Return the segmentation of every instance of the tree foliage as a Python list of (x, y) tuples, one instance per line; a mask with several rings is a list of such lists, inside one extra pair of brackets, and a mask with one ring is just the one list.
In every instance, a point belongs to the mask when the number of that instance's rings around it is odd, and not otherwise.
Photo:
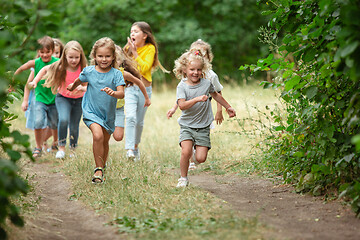
[[(340, 197), (349, 196), (355, 213), (360, 214), (360, 145), (359, 124), (360, 102), (359, 89), (360, 67), (360, 6), (357, 0), (329, 0), (311, 1), (276, 0), (269, 1), (271, 9), (264, 13), (272, 15), (268, 24), (268, 36), (276, 36), (280, 44), (267, 40), (275, 51), (266, 58), (258, 60), (257, 65), (243, 65), (242, 70), (249, 68), (253, 71), (274, 71), (281, 80), (277, 82), (264, 82), (264, 87), (282, 88), (282, 98), (286, 104), (286, 119), (272, 112), (273, 116), (279, 124), (276, 128), (280, 134), (274, 135), (269, 150), (270, 158), (279, 160), (282, 164), (282, 169), (285, 179), (290, 182), (296, 182), (298, 191), (310, 191), (316, 195), (325, 192), (330, 188), (339, 189)], [(289, 56), (294, 56), (294, 62), (289, 61)]]
[[(19, 208), (13, 203), (12, 199), (19, 194), (26, 194), (28, 191), (28, 183), (18, 175), (19, 169), (17, 165), (18, 159), (26, 157), (32, 159), (29, 140), (29, 136), (21, 134), (19, 131), (11, 129), (11, 121), (18, 117), (9, 111), (9, 107), (15, 99), (20, 99), (22, 91), (18, 87), (24, 84), (19, 78), (13, 79), (11, 70), (18, 67), (22, 59), (28, 57), (27, 61), (35, 56), (35, 43), (34, 38), (42, 34), (45, 29), (50, 32), (57, 28), (53, 21), (59, 14), (54, 9), (59, 7), (57, 1), (36, 2), (22, 1), (2, 1), (0, 20), (0, 121), (0, 206), (0, 239), (5, 239), (7, 236), (5, 229), (7, 219), (17, 226), (23, 226), (24, 223), (21, 217)], [(30, 48), (31, 51), (23, 51), (25, 46)], [(8, 92), (10, 86), (14, 92)]]

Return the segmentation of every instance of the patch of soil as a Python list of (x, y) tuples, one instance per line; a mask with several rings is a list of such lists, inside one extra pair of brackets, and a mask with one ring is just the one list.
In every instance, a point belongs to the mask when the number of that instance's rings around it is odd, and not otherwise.
[(118, 234), (115, 227), (108, 226), (103, 224), (109, 221), (108, 217), (103, 215), (97, 215), (94, 210), (89, 209), (79, 201), (74, 201), (70, 200), (71, 192), (71, 186), (62, 172), (55, 172), (56, 169), (47, 163), (29, 164), (24, 171), (30, 173), (36, 173), (30, 183), (35, 189), (35, 196), (40, 198), (38, 209), (34, 211), (34, 216), (25, 218), (26, 224), (24, 228), (16, 230), (17, 238), (42, 240), (74, 239), (79, 240), (90, 240), (125, 239), (125, 236)]
[(269, 180), (254, 178), (248, 178), (233, 176), (215, 176), (204, 173), (189, 176), (190, 183), (198, 186), (224, 200), (231, 205), (232, 208), (239, 211), (240, 217), (257, 217), (260, 223), (265, 225), (271, 228), (271, 232), (265, 234), (268, 238), (284, 239), (360, 239), (360, 219), (357, 219), (349, 207), (343, 206), (338, 202), (334, 201), (326, 203), (320, 198), (307, 195), (295, 194), (293, 186), (277, 184)]

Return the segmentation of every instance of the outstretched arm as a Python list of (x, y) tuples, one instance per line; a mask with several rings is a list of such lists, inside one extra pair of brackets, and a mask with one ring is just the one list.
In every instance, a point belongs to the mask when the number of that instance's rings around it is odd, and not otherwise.
[(36, 88), (38, 83), (42, 78), (43, 80), (43, 78), (47, 72), (50, 66), (51, 65), (46, 65), (48, 66), (43, 67), (36, 76), (33, 80), (34, 81), (29, 82), (28, 85), (31, 88)]
[(167, 118), (170, 119), (176, 111), (178, 107), (178, 105), (176, 102), (172, 108), (168, 110), (167, 114)]
[[(222, 112), (222, 106), (218, 101), (217, 104), (217, 110), (215, 116), (215, 120), (218, 125), (220, 125), (223, 121), (224, 120)], [(222, 95), (221, 92), (222, 91), (218, 92), (221, 96)]]
[(204, 102), (208, 100), (208, 96), (204, 95), (193, 98), (187, 101), (184, 99), (178, 99), (178, 105), (181, 110), (185, 110), (190, 108), (198, 102)]
[(145, 98), (145, 102), (144, 107), (147, 107), (151, 105), (151, 101), (146, 91), (145, 85), (144, 85), (142, 81), (130, 73), (131, 72), (124, 71), (124, 73), (123, 75), (126, 80), (131, 82), (139, 86), (139, 87)]
[(76, 78), (73, 83), (72, 83), (67, 86), (67, 90), (72, 91), (76, 88), (81, 84), (82, 84), (81, 80), (78, 78)]
[(210, 93), (213, 98), (225, 108), (230, 118), (236, 116), (236, 112), (235, 109), (233, 109), (230, 105), (222, 96), (222, 95), (217, 92), (212, 92), (214, 93)]
[(29, 60), (29, 61), (22, 65), (15, 71), (14, 75), (16, 75), (22, 72), (23, 71), (30, 69), (31, 67), (35, 67), (35, 60)]
[(122, 86), (117, 86), (117, 90), (115, 91), (108, 87), (106, 87), (100, 90), (103, 91), (107, 94), (118, 99), (120, 99), (124, 98), (124, 86), (120, 85)]
[(30, 91), (28, 87), (28, 83), (32, 81), (34, 78), (34, 71), (30, 71), (32, 72), (30, 73), (26, 84), (25, 85), (24, 90), (24, 94), (23, 101), (21, 105), (22, 110), (25, 111), (28, 109), (28, 103), (29, 99)]

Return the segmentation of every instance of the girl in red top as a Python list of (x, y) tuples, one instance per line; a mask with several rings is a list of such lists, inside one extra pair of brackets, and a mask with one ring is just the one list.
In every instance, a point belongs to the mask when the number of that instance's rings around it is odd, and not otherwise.
[(77, 145), (79, 132), (79, 124), (82, 114), (82, 98), (86, 89), (86, 85), (81, 85), (71, 92), (66, 89), (69, 84), (73, 83), (76, 78), (78, 78), (82, 70), (86, 67), (87, 63), (86, 57), (85, 57), (82, 46), (76, 41), (70, 41), (65, 45), (63, 53), (60, 60), (42, 69), (30, 85), (35, 88), (37, 84), (45, 75), (46, 80), (45, 85), (47, 87), (51, 87), (53, 93), (57, 92), (55, 102), (58, 113), (59, 120), (58, 125), (58, 141), (59, 149), (56, 154), (56, 158), (65, 158), (65, 150), (67, 134), (67, 130), (69, 127), (70, 141), (70, 148), (74, 149)]

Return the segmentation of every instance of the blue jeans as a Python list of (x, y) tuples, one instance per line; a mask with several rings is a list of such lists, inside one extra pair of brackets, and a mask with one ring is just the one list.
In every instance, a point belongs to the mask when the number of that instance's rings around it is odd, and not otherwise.
[(70, 147), (76, 147), (78, 142), (79, 130), (79, 124), (81, 119), (82, 113), (82, 108), (81, 106), (82, 102), (82, 98), (78, 98), (74, 99), (65, 97), (57, 93), (55, 100), (56, 107), (58, 112), (59, 121), (58, 122), (58, 146), (65, 146), (67, 137), (67, 130), (69, 127), (70, 141)]
[(34, 107), (33, 112), (34, 110), (34, 129), (44, 129), (48, 127), (51, 129), (56, 129), (58, 124), (58, 115), (57, 110), (55, 104), (46, 104), (42, 102), (36, 101), (35, 101), (32, 107)]
[[(134, 86), (126, 87), (125, 90), (125, 114), (126, 118), (125, 131), (125, 149), (135, 149), (135, 145), (139, 144), (141, 139), (141, 135), (143, 130), (144, 120), (147, 107), (144, 108), (145, 98), (138, 86)], [(152, 90), (151, 86), (146, 88), (147, 93), (150, 99), (151, 98)]]

